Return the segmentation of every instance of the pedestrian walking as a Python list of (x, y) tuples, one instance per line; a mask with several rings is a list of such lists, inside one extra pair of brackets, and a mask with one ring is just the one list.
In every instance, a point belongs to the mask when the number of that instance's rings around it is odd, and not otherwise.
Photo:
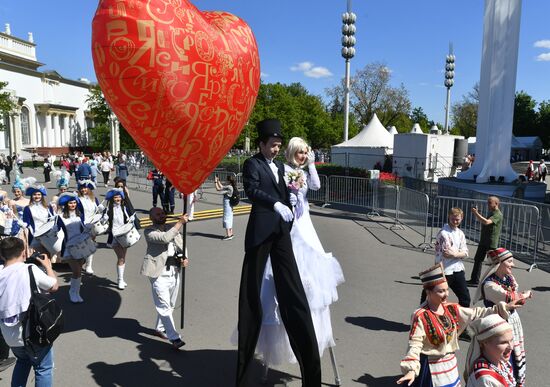
[(233, 227), (233, 208), (234, 204), (231, 203), (231, 199), (234, 193), (238, 193), (237, 185), (234, 177), (228, 174), (227, 180), (227, 184), (223, 185), (219, 180), (218, 176), (215, 176), (215, 180), (216, 190), (222, 192), (223, 216), (222, 226), (225, 230), (225, 235), (221, 240), (230, 240), (234, 238)]
[(166, 178), (165, 181), (165, 186), (163, 195), (161, 197), (163, 208), (166, 214), (174, 214), (175, 204), (175, 193), (176, 189), (171, 182), (171, 181)]
[(44, 160), (43, 167), (44, 181), (47, 182), (45, 183), (50, 182), (50, 174), (52, 170), (52, 165), (47, 157)]
[(104, 158), (100, 165), (100, 169), (102, 173), (105, 187), (108, 187), (110, 175), (111, 171), (113, 167), (112, 163), (110, 162), (108, 158)]
[[(335, 347), (331, 321), (330, 305), (338, 299), (337, 286), (344, 282), (344, 278), (341, 266), (332, 254), (325, 252), (311, 219), (307, 197), (308, 189), (317, 190), (322, 187), (315, 166), (315, 156), (305, 141), (299, 137), (290, 138), (285, 154), (285, 181), (291, 192), (295, 216), (290, 234), (293, 252), (307, 299), (318, 345), (318, 351), (321, 357), (326, 348)], [(261, 355), (265, 364), (274, 365), (297, 362), (282, 320), (278, 305), (279, 291), (275, 287), (273, 268), (269, 257), (263, 277), (261, 296), (263, 314), (261, 330), (256, 351)]]
[(482, 264), (485, 259), (487, 251), (495, 249), (499, 247), (500, 237), (503, 219), (503, 215), (499, 208), (500, 200), (497, 196), (489, 196), (487, 200), (488, 212), (487, 217), (482, 216), (476, 207), (472, 207), (472, 212), (476, 218), (481, 224), (480, 238), (474, 259), (474, 264), (468, 284), (478, 285), (481, 272)]
[(257, 124), (260, 153), (246, 160), (243, 166), (243, 179), (245, 191), (252, 205), (245, 238), (245, 252), (239, 294), (238, 353), (236, 380), (237, 387), (247, 386), (247, 372), (253, 357), (261, 327), (262, 313), (260, 294), (263, 275), (268, 256), (270, 256), (276, 287), (280, 292), (278, 296), (279, 307), (283, 321), (302, 373), (302, 386), (307, 387), (319, 387), (321, 383), (321, 372), (319, 351), (308, 303), (292, 250), (290, 232), (293, 215), (290, 202), (290, 193), (284, 179), (284, 165), (275, 159), (281, 148), (282, 142), (281, 123), (276, 119), (267, 119)]
[(143, 231), (147, 243), (146, 252), (140, 273), (149, 278), (151, 284), (153, 300), (157, 314), (157, 320), (155, 330), (158, 336), (169, 340), (173, 348), (178, 349), (185, 344), (175, 327), (173, 315), (177, 300), (181, 277), (181, 268), (188, 266), (187, 254), (183, 254), (183, 240), (180, 230), (183, 224), (188, 222), (187, 214), (183, 214), (174, 226), (166, 226), (166, 213), (162, 208), (152, 207), (148, 215), (153, 225)]
[(164, 202), (164, 177), (162, 173), (156, 169), (152, 169), (154, 170), (149, 171), (147, 179), (153, 182), (152, 191), (152, 206), (157, 207), (158, 200), (160, 196), (161, 206)]
[(547, 167), (544, 159), (541, 159), (537, 168), (538, 171), (539, 181), (545, 182), (546, 180), (547, 171)]
[(108, 233), (108, 244), (112, 246), (117, 258), (117, 263), (116, 267), (117, 271), (117, 286), (119, 290), (123, 290), (128, 286), (124, 279), (125, 266), (126, 262), (127, 247), (122, 246), (119, 242), (118, 239), (113, 236), (113, 232), (130, 222), (134, 221), (137, 229), (139, 226), (139, 222), (135, 216), (135, 211), (131, 204), (126, 201), (124, 192), (121, 189), (113, 188), (106, 193), (105, 198), (108, 202), (108, 206), (105, 214), (109, 224)]

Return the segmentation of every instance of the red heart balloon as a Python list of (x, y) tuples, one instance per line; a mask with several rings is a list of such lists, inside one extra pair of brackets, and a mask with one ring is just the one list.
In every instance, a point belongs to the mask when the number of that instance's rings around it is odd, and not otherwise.
[(143, 151), (180, 191), (188, 194), (194, 191), (220, 162), (233, 145), (252, 112), (260, 84), (260, 65), (256, 42), (251, 30), (245, 22), (234, 15), (222, 11), (201, 12), (187, 0), (137, 0), (131, 1), (101, 0), (92, 23), (92, 50), (95, 70), (99, 84), (112, 110)]

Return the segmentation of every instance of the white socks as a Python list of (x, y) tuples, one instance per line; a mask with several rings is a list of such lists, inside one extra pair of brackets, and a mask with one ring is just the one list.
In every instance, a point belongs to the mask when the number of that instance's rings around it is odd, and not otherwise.
[(74, 303), (81, 303), (84, 301), (80, 295), (81, 278), (76, 278), (78, 279), (71, 278), (70, 281), (69, 297), (71, 302)]
[(85, 272), (90, 275), (94, 273), (92, 266), (93, 260), (93, 254), (86, 258), (85, 268)]
[(125, 264), (121, 265), (117, 265), (118, 285), (118, 289), (122, 290), (126, 288), (127, 285), (123, 278), (124, 276)]

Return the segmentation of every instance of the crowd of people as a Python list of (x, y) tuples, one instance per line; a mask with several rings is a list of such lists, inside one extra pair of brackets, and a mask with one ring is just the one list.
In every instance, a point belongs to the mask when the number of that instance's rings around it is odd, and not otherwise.
[[(272, 119), (257, 123), (259, 153), (246, 160), (243, 166), (244, 191), (252, 205), (245, 236), (245, 253), (240, 284), (237, 335), (238, 352), (236, 386), (248, 386), (250, 362), (256, 352), (267, 365), (299, 362), (303, 387), (321, 386), (320, 358), (325, 350), (335, 346), (329, 307), (338, 299), (337, 287), (345, 280), (337, 258), (323, 248), (310, 216), (307, 191), (322, 188), (315, 164), (315, 154), (303, 138), (291, 138), (286, 147), (284, 164), (276, 159), (283, 145), (281, 123)], [(124, 277), (127, 252), (140, 239), (139, 224), (126, 182), (130, 169), (144, 162), (142, 158), (121, 153), (114, 157), (105, 151), (87, 157), (80, 153), (61, 156), (59, 162), (52, 156), (45, 157), (43, 166), (46, 183), (53, 175), (58, 191), (53, 196), (33, 178), (24, 178), (22, 168), (17, 172), (11, 193), (0, 191), (1, 257), (3, 261), (0, 273), (0, 326), (3, 338), (0, 342), (0, 367), (15, 363), (11, 385), (24, 386), (32, 367), (38, 386), (52, 386), (53, 353), (51, 344), (32, 357), (23, 342), (21, 322), (29, 303), (27, 259), (31, 257), (46, 271), (31, 269), (40, 291), (55, 292), (59, 286), (52, 262), (66, 263), (71, 269), (68, 299), (73, 304), (84, 303), (80, 290), (84, 273), (92, 274), (97, 235), (108, 235), (107, 245), (115, 252), (116, 284), (120, 291), (128, 286)], [(490, 196), (487, 201), (488, 213), (483, 215), (476, 207), (469, 209), (482, 227), (470, 280), (466, 280), (464, 261), (469, 255), (465, 236), (460, 227), (465, 214), (462, 208), (450, 208), (447, 223), (436, 236), (435, 265), (419, 273), (423, 289), (420, 305), (412, 313), (407, 352), (400, 365), (403, 376), (395, 382), (412, 386), (460, 386), (461, 380), (456, 354), (461, 340), (470, 342), (463, 376), (469, 387), (482, 386), (524, 387), (526, 378), (526, 364), (522, 325), (518, 311), (532, 296), (531, 291), (520, 291), (512, 272), (514, 261), (512, 253), (499, 245), (503, 218), (498, 197)], [(173, 317), (182, 268), (188, 265), (188, 254), (180, 230), (192, 217), (182, 213), (174, 225), (166, 225), (167, 216), (175, 212), (175, 187), (158, 169), (152, 169), (147, 177), (152, 183), (152, 206), (148, 214), (152, 224), (143, 234), (147, 245), (140, 273), (149, 278), (157, 317), (155, 332), (177, 350), (186, 344), (175, 327)], [(224, 184), (216, 177), (215, 186), (223, 195), (223, 214), (224, 240), (233, 239), (233, 208), (238, 187), (231, 175)], [(101, 203), (94, 191), (98, 184), (110, 187)], [(449, 288), (457, 295), (458, 303), (448, 302)], [(481, 276), (482, 265), (488, 256), (490, 265)], [(70, 182), (74, 177), (76, 190), (71, 191)], [(468, 286), (477, 286), (472, 298)], [(9, 361), (7, 347), (16, 358)]]

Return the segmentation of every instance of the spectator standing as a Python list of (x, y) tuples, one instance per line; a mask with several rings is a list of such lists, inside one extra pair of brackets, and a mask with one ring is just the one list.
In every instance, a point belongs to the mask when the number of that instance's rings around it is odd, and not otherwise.
[(174, 226), (166, 226), (166, 212), (160, 208), (154, 207), (150, 210), (149, 216), (152, 222), (152, 226), (144, 230), (144, 234), (147, 245), (145, 257), (141, 269), (141, 274), (149, 277), (151, 283), (153, 299), (157, 313), (156, 331), (158, 336), (168, 339), (176, 350), (185, 345), (175, 327), (173, 313), (177, 299), (180, 280), (181, 267), (187, 266), (187, 258), (183, 253), (183, 238), (179, 231), (184, 223), (188, 222), (187, 214), (182, 215)]
[(100, 165), (100, 169), (102, 173), (104, 181), (104, 186), (108, 188), (110, 173), (113, 167), (112, 163), (110, 162), (108, 158), (104, 158)]
[(52, 170), (52, 165), (49, 160), (49, 158), (45, 158), (44, 161), (43, 165), (44, 181), (47, 182), (45, 183), (50, 182), (50, 174)]
[(91, 179), (94, 183), (97, 183), (97, 176), (99, 172), (97, 160), (93, 159), (91, 160), (90, 161)]
[(20, 154), (15, 154), (14, 152), (14, 158), (16, 161), (17, 167), (20, 174), (23, 175), (23, 167), (24, 161)]
[(466, 307), (470, 306), (470, 297), (465, 276), (465, 268), (462, 260), (468, 256), (468, 250), (464, 233), (459, 227), (463, 219), (463, 211), (459, 208), (451, 208), (448, 215), (448, 221), (439, 232), (436, 237), (435, 248), (436, 257), (435, 258), (435, 263), (442, 263), (444, 268), (444, 272), (448, 285), (457, 297), (461, 306)]
[(6, 162), (5, 160), (4, 168), (6, 175), (6, 177), (8, 184), (11, 184), (11, 178), (10, 174), (12, 170), (13, 166), (13, 161), (9, 154), (6, 157)]
[(39, 156), (37, 152), (35, 151), (34, 150), (31, 156), (32, 163), (34, 171), (35, 170), (37, 170), (38, 164), (38, 158)]
[(223, 195), (223, 221), (222, 225), (225, 230), (225, 235), (221, 240), (230, 240), (234, 238), (233, 229), (233, 207), (231, 206), (230, 199), (234, 192), (238, 192), (236, 182), (233, 176), (229, 175), (227, 178), (227, 184), (223, 186), (219, 179), (217, 175), (215, 178), (216, 191), (222, 191)]
[(85, 180), (89, 180), (91, 179), (92, 171), (90, 166), (88, 162), (88, 157), (84, 158), (78, 169), (79, 174), (79, 178), (77, 181), (77, 185), (79, 181)]
[(527, 180), (529, 181), (533, 180), (535, 171), (534, 165), (532, 160), (530, 160), (525, 174)]
[(156, 169), (153, 169), (150, 173), (150, 179), (153, 183), (152, 191), (153, 201), (153, 207), (157, 207), (158, 199), (160, 195), (161, 206), (164, 202), (164, 177), (162, 173)]
[(128, 167), (125, 160), (126, 160), (125, 158), (123, 159), (119, 157), (119, 160), (123, 160), (125, 161), (119, 161), (119, 163), (117, 167), (118, 171), (117, 176), (120, 178), (124, 180), (127, 180), (128, 178)]
[[(5, 267), (0, 272), (0, 318), (0, 328), (4, 338), (17, 359), (12, 376), (11, 386), (26, 386), (31, 367), (35, 371), (35, 385), (39, 387), (53, 386), (53, 353), (51, 344), (44, 346), (38, 352), (31, 355), (25, 347), (23, 342), (21, 320), (29, 306), (31, 294), (29, 270), (24, 258), (25, 248), (22, 240), (15, 237), (8, 237), (0, 241), (0, 254), (5, 260)], [(57, 278), (52, 268), (51, 262), (45, 254), (36, 259), (45, 268), (46, 274), (36, 266), (30, 264), (36, 284), (39, 291), (55, 292), (58, 288)]]
[(487, 217), (483, 217), (479, 212), (477, 208), (473, 207), (471, 211), (481, 224), (480, 239), (474, 260), (474, 266), (472, 270), (470, 280), (467, 282), (472, 285), (477, 285), (480, 277), (482, 264), (488, 251), (496, 249), (499, 245), (501, 231), (503, 219), (503, 215), (499, 208), (500, 201), (498, 197), (493, 196), (489, 196), (487, 201), (489, 213), (488, 213)]
[(537, 170), (538, 170), (539, 181), (545, 182), (546, 177), (547, 173), (547, 167), (545, 164), (545, 163), (544, 159), (541, 159), (538, 166)]
[(176, 190), (172, 183), (167, 179), (165, 179), (165, 185), (164, 194), (162, 198), (161, 199), (163, 202), (163, 208), (166, 214), (172, 214), (174, 213), (175, 205), (175, 190)]

